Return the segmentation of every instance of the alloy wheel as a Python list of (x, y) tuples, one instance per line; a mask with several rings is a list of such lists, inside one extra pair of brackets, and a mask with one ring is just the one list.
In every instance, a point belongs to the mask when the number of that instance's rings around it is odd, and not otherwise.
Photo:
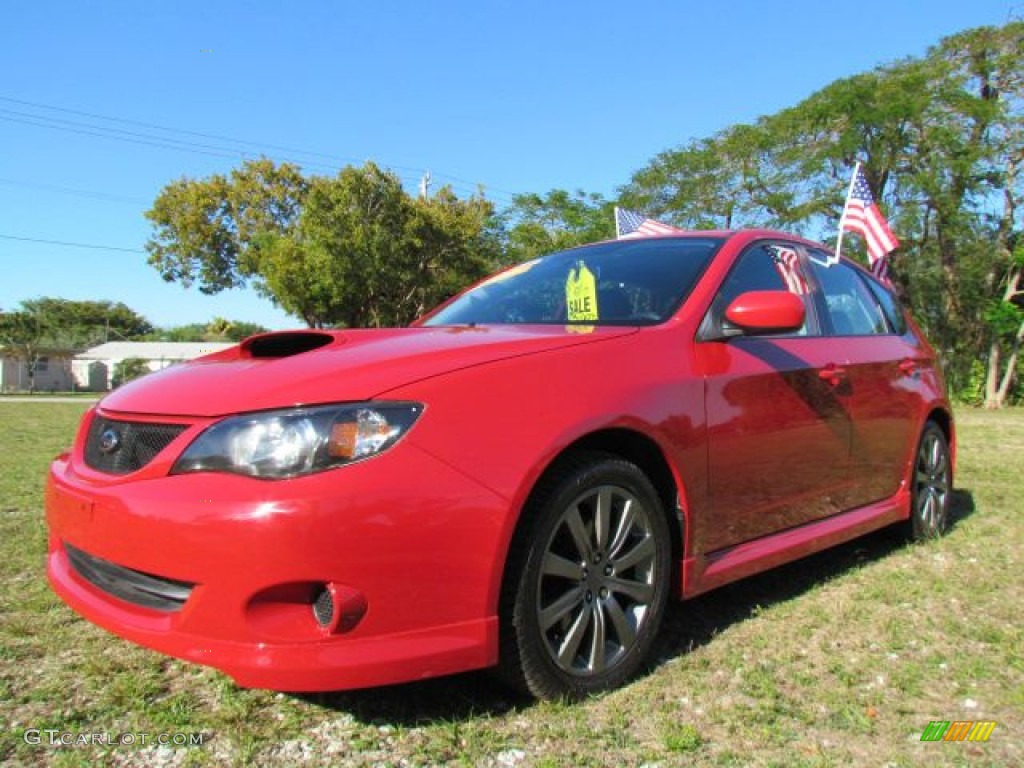
[(941, 431), (933, 424), (922, 435), (915, 466), (914, 485), (914, 510), (916, 529), (919, 538), (933, 538), (941, 534), (946, 528), (951, 488), (951, 465), (948, 446)]
[(578, 676), (599, 675), (621, 660), (636, 643), (655, 595), (655, 583), (662, 575), (657, 572), (657, 550), (652, 522), (653, 510), (649, 509), (630, 491), (614, 485), (602, 485), (588, 489), (562, 511), (543, 552), (536, 596), (538, 624), (548, 653), (561, 671)]

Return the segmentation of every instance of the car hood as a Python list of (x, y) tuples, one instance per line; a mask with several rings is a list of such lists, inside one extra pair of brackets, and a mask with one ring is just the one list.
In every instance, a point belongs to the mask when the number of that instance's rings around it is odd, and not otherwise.
[(246, 411), (373, 398), (395, 388), (453, 371), (501, 360), (603, 341), (637, 332), (636, 327), (504, 326), (457, 327), (282, 332), (253, 337), (232, 348), (149, 374), (120, 388), (102, 400), (103, 410), (129, 413), (211, 417)]

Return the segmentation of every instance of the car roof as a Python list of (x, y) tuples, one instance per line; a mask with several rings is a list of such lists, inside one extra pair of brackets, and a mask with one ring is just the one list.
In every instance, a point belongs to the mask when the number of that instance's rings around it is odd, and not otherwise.
[[(663, 240), (707, 237), (727, 240), (741, 239), (744, 244), (762, 239), (781, 239), (793, 241), (803, 245), (828, 251), (832, 250), (829, 246), (789, 232), (767, 228), (741, 228), (735, 229), (683, 230), (676, 232), (652, 235), (632, 236), (625, 238), (631, 241), (658, 241)], [(609, 238), (609, 239), (592, 243), (583, 244), (575, 247), (583, 247), (604, 243), (620, 242), (620, 238)], [(570, 248), (564, 250), (574, 250)]]

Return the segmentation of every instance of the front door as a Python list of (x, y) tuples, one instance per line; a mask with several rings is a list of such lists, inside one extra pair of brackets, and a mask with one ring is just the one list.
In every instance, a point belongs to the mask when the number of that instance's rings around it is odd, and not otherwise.
[(781, 242), (759, 242), (741, 254), (708, 312), (720, 318), (731, 301), (742, 293), (753, 290), (788, 290), (803, 297), (808, 314), (804, 327), (796, 333), (697, 342), (697, 357), (705, 382), (708, 442), (710, 518), (701, 524), (700, 545), (705, 554), (836, 513), (842, 509), (846, 499), (851, 426), (845, 381), (827, 375), (837, 361), (834, 341), (822, 336), (798, 247)]

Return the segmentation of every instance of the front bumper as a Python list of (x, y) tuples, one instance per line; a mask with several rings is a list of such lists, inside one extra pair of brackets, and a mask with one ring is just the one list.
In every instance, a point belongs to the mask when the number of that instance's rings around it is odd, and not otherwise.
[[(493, 493), (406, 441), (383, 457), (302, 478), (273, 482), (222, 474), (110, 478), (91, 471), (69, 456), (53, 462), (45, 491), (49, 531), (48, 576), (56, 594), (87, 619), (125, 638), (173, 656), (221, 669), (243, 686), (293, 691), (334, 690), (389, 684), (489, 666), (497, 661), (496, 596), (502, 570), (509, 504)], [(112, 565), (114, 575), (126, 569), (161, 580), (190, 585), (180, 606), (153, 608), (113, 592), (69, 560), (67, 546)], [(326, 630), (314, 619), (310, 599), (313, 585), (328, 585), (363, 605), (355, 621)]]

